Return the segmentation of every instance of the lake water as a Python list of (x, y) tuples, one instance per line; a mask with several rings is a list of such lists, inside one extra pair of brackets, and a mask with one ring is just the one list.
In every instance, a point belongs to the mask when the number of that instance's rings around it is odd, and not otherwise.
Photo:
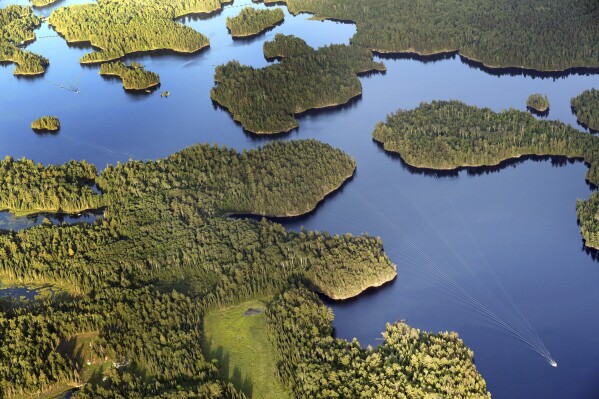
[[(60, 163), (73, 159), (85, 159), (101, 167), (131, 158), (156, 159), (198, 142), (216, 143), (242, 150), (277, 140), (314, 138), (347, 151), (358, 163), (356, 177), (306, 217), (284, 221), (286, 227), (370, 234), (382, 237), (388, 254), (397, 265), (397, 281), (347, 302), (334, 303), (336, 336), (347, 338), (357, 337), (363, 345), (376, 345), (386, 323), (405, 318), (413, 327), (435, 331), (456, 330), (470, 348), (494, 398), (599, 398), (599, 319), (594, 316), (599, 306), (599, 264), (584, 249), (576, 221), (575, 206), (577, 198), (587, 198), (592, 191), (584, 181), (585, 165), (555, 160), (527, 160), (498, 167), (443, 174), (426, 174), (406, 166), (398, 157), (385, 153), (370, 137), (375, 123), (399, 108), (414, 108), (422, 101), (451, 98), (498, 110), (510, 107), (525, 110), (526, 97), (533, 92), (547, 93), (551, 104), (549, 117), (577, 126), (569, 105), (570, 98), (586, 89), (599, 86), (599, 75), (574, 75), (553, 79), (491, 74), (463, 63), (458, 56), (430, 63), (407, 59), (383, 59), (389, 71), (361, 78), (364, 95), (341, 109), (306, 113), (300, 119), (300, 129), (274, 138), (249, 135), (209, 99), (214, 67), (233, 59), (258, 67), (268, 65), (262, 54), (262, 44), (277, 33), (296, 34), (315, 47), (331, 43), (348, 43), (356, 28), (351, 24), (311, 21), (306, 14), (293, 17), (286, 13), (286, 23), (251, 41), (233, 41), (226, 31), (225, 18), (236, 14), (249, 0), (237, 2), (211, 18), (185, 18), (181, 21), (211, 38), (211, 48), (192, 56), (164, 55), (139, 56), (132, 58), (161, 75), (162, 88), (151, 95), (132, 95), (123, 91), (120, 81), (101, 78), (96, 67), (81, 67), (77, 61), (90, 48), (68, 46), (60, 37), (40, 38), (28, 48), (49, 58), (52, 64), (43, 78), (19, 79), (12, 77), (12, 66), (0, 67), (0, 145), (1, 156), (26, 157), (45, 163)], [(479, 302), (519, 331), (526, 331), (527, 325), (517, 313), (521, 309), (560, 366), (555, 368), (502, 327), (474, 309), (470, 301), (454, 292), (422, 263), (425, 256)], [(44, 114), (59, 115), (62, 127), (58, 135), (38, 136), (29, 129), (30, 121)], [(48, 83), (76, 81), (81, 76), (78, 95)], [(44, 24), (37, 35), (54, 36), (54, 32)], [(171, 91), (169, 99), (160, 99), (162, 89)], [(513, 305), (500, 287), (509, 292)]]

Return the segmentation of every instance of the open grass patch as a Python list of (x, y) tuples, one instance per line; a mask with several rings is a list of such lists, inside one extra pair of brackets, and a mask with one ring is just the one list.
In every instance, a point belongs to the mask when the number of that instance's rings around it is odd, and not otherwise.
[(205, 352), (207, 357), (219, 360), (219, 367), (223, 378), (230, 381), (250, 398), (265, 399), (285, 399), (290, 397), (280, 383), (276, 375), (275, 353), (268, 339), (265, 314), (266, 300), (252, 300), (238, 305), (209, 312), (204, 318), (204, 330), (206, 337), (206, 343)]

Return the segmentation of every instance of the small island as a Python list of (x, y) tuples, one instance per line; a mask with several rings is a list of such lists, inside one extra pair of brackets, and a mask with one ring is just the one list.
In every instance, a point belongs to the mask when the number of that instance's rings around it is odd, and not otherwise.
[(548, 116), (550, 104), (547, 95), (533, 94), (528, 97), (526, 104), (529, 111), (539, 116)]
[(590, 89), (571, 99), (571, 107), (573, 112), (576, 116), (578, 121), (582, 126), (595, 132), (599, 132), (599, 90), (595, 89)]
[(60, 128), (60, 123), (58, 118), (54, 116), (44, 116), (35, 120), (31, 123), (31, 127), (34, 131), (42, 133), (45, 132), (57, 132)]
[(357, 75), (373, 71), (385, 71), (385, 64), (374, 62), (372, 52), (359, 46), (335, 45), (327, 46), (316, 50), (307, 45), (305, 41), (297, 37), (277, 34), (274, 40), (264, 44), (264, 56), (269, 59), (279, 58), (282, 62), (259, 69), (241, 65), (237, 60), (217, 67), (215, 73), (216, 86), (211, 90), (211, 98), (230, 112), (235, 120), (240, 122), (246, 130), (256, 134), (273, 134), (291, 131), (299, 126), (295, 115), (311, 109), (334, 107), (348, 102), (362, 93), (362, 87)]
[(284, 14), (281, 8), (259, 10), (248, 6), (241, 11), (237, 17), (227, 18), (226, 23), (227, 27), (234, 38), (239, 38), (256, 36), (280, 23), (284, 20)]
[[(490, 109), (469, 106), (459, 101), (435, 101), (431, 103), (423, 103), (415, 109), (405, 111), (401, 110), (389, 116), (385, 122), (379, 122), (373, 132), (373, 139), (382, 144), (387, 151), (399, 154), (405, 162), (413, 167), (440, 170), (448, 170), (466, 167), (493, 166), (510, 159), (519, 158), (529, 155), (546, 156), (558, 156), (582, 160), (588, 164), (587, 181), (596, 186), (599, 186), (599, 137), (581, 132), (559, 121), (538, 120), (528, 113), (511, 109), (497, 113)], [(586, 246), (599, 249), (599, 192), (595, 191), (588, 200), (578, 201), (577, 214)]]
[(137, 91), (148, 90), (153, 88), (157, 88), (160, 84), (160, 79), (159, 75), (153, 72), (146, 70), (143, 65), (133, 61), (128, 65), (119, 61), (102, 64), (100, 68), (100, 74), (106, 76), (118, 76), (122, 81), (123, 86), (125, 90)]
[(167, 3), (157, 0), (124, 0), (118, 1), (104, 0), (91, 3), (61, 7), (52, 12), (48, 20), (50, 25), (70, 43), (88, 42), (99, 50), (84, 55), (79, 62), (84, 64), (97, 63), (117, 60), (131, 53), (148, 52), (163, 50), (187, 54), (194, 53), (209, 46), (208, 38), (195, 30), (176, 21), (180, 17), (191, 14), (212, 12), (221, 9), (226, 0), (174, 0)]
[(46, 7), (53, 4), (61, 0), (30, 0), (32, 4), (33, 7), (39, 8)]
[(13, 74), (20, 76), (28, 76), (44, 74), (49, 62), (46, 58), (28, 51), (22, 49), (21, 47), (35, 40), (36, 36), (34, 32), (41, 25), (42, 19), (34, 14), (32, 8), (28, 7), (14, 5), (10, 5), (5, 8), (0, 8), (0, 62), (11, 62), (16, 64)]

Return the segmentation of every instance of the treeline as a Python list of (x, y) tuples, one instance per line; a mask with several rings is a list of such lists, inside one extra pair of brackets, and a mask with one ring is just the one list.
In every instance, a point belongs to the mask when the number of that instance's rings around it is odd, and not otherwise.
[(102, 201), (101, 197), (90, 187), (97, 175), (96, 168), (84, 161), (80, 162), (71, 161), (62, 165), (45, 167), (30, 160), (16, 160), (7, 156), (0, 164), (0, 210), (6, 210), (18, 214), (27, 214), (44, 212), (61, 213), (76, 213), (89, 209), (100, 208)]
[(176, 17), (197, 12), (210, 12), (221, 8), (221, 2), (217, 0), (179, 0), (167, 3), (157, 0), (100, 0), (94, 3), (57, 8), (49, 17), (49, 23), (70, 42), (88, 41), (102, 50), (87, 54), (81, 59), (81, 63), (98, 63), (118, 59), (130, 53), (160, 50), (171, 50), (183, 53), (192, 53), (209, 45), (208, 39), (196, 31), (175, 21)]
[[(594, 185), (599, 185), (599, 138), (579, 131), (558, 121), (544, 121), (538, 120), (528, 113), (511, 109), (497, 113), (487, 108), (479, 108), (456, 101), (435, 101), (431, 103), (423, 103), (415, 110), (399, 111), (389, 116), (385, 123), (379, 122), (373, 133), (373, 138), (384, 145), (385, 150), (398, 153), (409, 164), (416, 167), (436, 169), (452, 169), (469, 166), (495, 165), (505, 160), (526, 155), (552, 155), (583, 159), (590, 166), (586, 179)], [(596, 211), (599, 206), (599, 196), (595, 192), (587, 202), (579, 202), (577, 209), (582, 233), (587, 245), (594, 248), (599, 248), (599, 215)]]
[(281, 8), (260, 10), (249, 7), (245, 7), (238, 15), (232, 18), (228, 17), (226, 21), (226, 25), (233, 37), (239, 37), (254, 36), (283, 21), (284, 19), (284, 14)]
[(159, 75), (153, 72), (146, 70), (144, 66), (138, 63), (133, 62), (129, 65), (119, 61), (114, 62), (103, 63), (100, 68), (100, 74), (103, 75), (116, 76), (122, 79), (123, 87), (127, 90), (146, 90), (160, 85), (160, 79)]
[[(149, 162), (132, 161), (107, 168), (96, 180), (102, 190), (101, 203), (106, 206), (105, 217), (92, 224), (68, 225), (44, 225), (21, 231), (0, 233), (0, 275), (14, 282), (50, 284), (71, 292), (73, 296), (59, 296), (27, 306), (13, 303), (2, 308), (0, 315), (8, 320), (0, 330), (0, 336), (16, 334), (16, 318), (24, 315), (42, 315), (53, 334), (53, 343), (63, 342), (76, 334), (93, 331), (98, 333), (92, 348), (94, 358), (115, 363), (104, 371), (99, 370), (74, 397), (95, 398), (244, 398), (242, 394), (219, 379), (217, 367), (202, 357), (201, 317), (206, 309), (279, 292), (295, 281), (302, 281), (331, 297), (344, 298), (358, 295), (368, 284), (361, 280), (367, 275), (372, 285), (379, 285), (396, 277), (395, 268), (384, 254), (380, 240), (366, 236), (332, 236), (325, 233), (290, 232), (274, 222), (227, 218), (225, 214), (246, 212), (272, 214), (298, 213), (310, 210), (329, 191), (339, 187), (354, 170), (355, 164), (346, 154), (315, 141), (276, 142), (260, 149), (238, 153), (230, 149), (200, 145), (186, 149), (165, 159)], [(0, 387), (20, 385), (22, 392), (34, 393), (46, 389), (50, 382), (81, 378), (80, 359), (71, 359), (56, 349), (52, 358), (45, 352), (38, 354), (26, 334), (14, 345), (22, 345), (17, 352), (23, 361), (36, 364), (38, 356), (54, 359), (28, 371), (11, 367), (12, 353), (0, 352), (0, 368), (8, 371), (1, 376)], [(19, 177), (17, 196), (28, 200), (21, 205), (31, 208), (35, 202), (30, 187), (56, 186), (58, 169), (66, 174), (62, 200), (72, 202), (71, 194), (80, 190), (74, 177), (95, 175), (95, 170), (88, 170), (89, 175), (76, 171), (86, 169), (85, 164), (39, 168), (29, 161), (5, 161), (0, 175)], [(0, 199), (16, 191), (2, 181), (0, 185)], [(39, 373), (45, 374), (48, 385), (40, 385)]]
[(486, 389), (486, 383), (474, 366), (473, 355), (455, 333), (430, 334), (411, 328), (404, 323), (388, 324), (383, 336), (385, 341), (377, 348), (362, 349), (356, 340), (350, 342), (332, 337), (333, 314), (314, 293), (300, 287), (291, 289), (277, 296), (268, 306), (266, 312), (268, 329), (278, 356), (278, 370), (280, 378), (298, 399), (339, 398), (431, 398), (435, 397), (454, 398), (491, 398)]
[[(595, 0), (578, 0), (571, 2), (556, 0), (500, 1), (485, 0), (449, 1), (427, 0), (415, 2), (408, 0), (373, 0), (366, 4), (360, 0), (284, 0), (292, 13), (307, 12), (315, 13), (318, 18), (326, 18), (355, 21), (358, 33), (352, 38), (352, 43), (382, 52), (399, 53), (415, 53), (426, 55), (458, 51), (467, 58), (481, 62), (488, 67), (509, 67), (526, 68), (544, 71), (561, 71), (576, 67), (599, 67), (599, 48), (595, 45), (599, 39), (596, 22), (599, 18), (599, 8)], [(280, 0), (266, 0), (267, 3), (278, 3)]]
[(34, 8), (35, 7), (45, 7), (55, 3), (60, 0), (30, 0)]
[(59, 118), (52, 116), (44, 116), (37, 119), (32, 122), (31, 127), (33, 130), (40, 131), (49, 131), (53, 132), (59, 130), (60, 126)]
[(596, 131), (599, 131), (599, 90), (595, 89), (590, 89), (571, 99), (571, 106), (573, 111), (577, 118), (578, 122), (584, 126)]
[(211, 98), (229, 110), (235, 120), (239, 121), (245, 129), (258, 134), (271, 134), (289, 131), (299, 126), (295, 115), (306, 110), (344, 104), (360, 94), (362, 89), (357, 74), (372, 71), (385, 71), (385, 65), (372, 61), (372, 52), (356, 46), (332, 45), (315, 50), (311, 48), (301, 39), (278, 34), (272, 42), (264, 43), (265, 55), (269, 57), (276, 56), (282, 58), (281, 62), (261, 69), (241, 65), (236, 60), (217, 67), (215, 73), (216, 86), (211, 90)]
[(23, 50), (18, 47), (35, 40), (35, 35), (34, 30), (40, 26), (42, 20), (33, 13), (31, 7), (26, 7), (14, 5), (10, 5), (5, 8), (0, 8), (0, 62), (11, 62), (16, 64), (14, 75), (34, 75), (43, 74), (49, 62), (45, 57)]

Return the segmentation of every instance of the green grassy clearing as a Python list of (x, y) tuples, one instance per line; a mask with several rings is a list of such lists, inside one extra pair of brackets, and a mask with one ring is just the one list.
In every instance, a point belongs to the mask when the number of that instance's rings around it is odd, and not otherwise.
[[(207, 356), (213, 359), (218, 359), (223, 378), (230, 381), (250, 398), (259, 399), (286, 399), (290, 398), (289, 394), (285, 391), (276, 376), (275, 353), (268, 339), (264, 311), (266, 301), (258, 300), (253, 300), (228, 308), (212, 311), (205, 316), (204, 323), (207, 346), (205, 350)], [(250, 309), (260, 310), (260, 313), (246, 316), (243, 314)]]

